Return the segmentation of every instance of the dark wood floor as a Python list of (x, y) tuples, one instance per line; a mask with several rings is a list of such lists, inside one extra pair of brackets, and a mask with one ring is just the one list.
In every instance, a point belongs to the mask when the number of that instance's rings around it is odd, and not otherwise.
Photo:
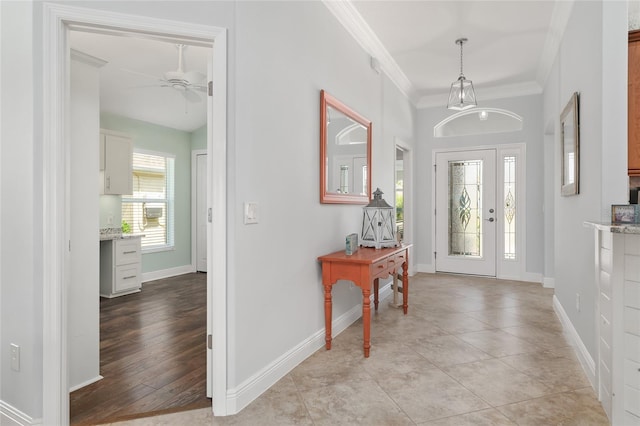
[(206, 274), (196, 273), (145, 283), (140, 293), (110, 299), (100, 298), (100, 374), (105, 378), (70, 394), (71, 425), (108, 423), (117, 420), (144, 416), (148, 413), (169, 412), (211, 406), (211, 400), (206, 397)]

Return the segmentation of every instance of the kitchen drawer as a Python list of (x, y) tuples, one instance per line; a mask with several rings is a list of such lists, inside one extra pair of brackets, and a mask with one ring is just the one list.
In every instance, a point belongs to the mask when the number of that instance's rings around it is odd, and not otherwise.
[(606, 295), (607, 295), (610, 299), (612, 295), (611, 282), (611, 277), (609, 273), (604, 271), (600, 271), (600, 281), (599, 286), (600, 292)]
[(612, 302), (609, 296), (601, 292), (599, 296), (599, 305), (600, 315), (606, 319), (610, 324), (612, 321)]
[(611, 250), (603, 248), (601, 248), (600, 251), (600, 269), (603, 271), (610, 273), (612, 272), (612, 257)]
[(625, 237), (625, 253), (632, 255), (640, 256), (640, 235), (627, 234)]
[(612, 247), (612, 233), (608, 232), (602, 232), (600, 233), (601, 237), (601, 244), (600, 244), (602, 248), (611, 249)]
[(612, 346), (612, 327), (610, 323), (607, 319), (600, 315), (600, 337), (601, 341), (605, 342), (609, 348)]
[(139, 263), (141, 259), (141, 247), (139, 238), (134, 238), (130, 239), (120, 240), (115, 240), (115, 265), (123, 265), (135, 263)]
[(607, 393), (611, 395), (612, 381), (612, 374), (608, 366), (605, 362), (601, 361), (600, 364), (600, 378), (601, 380), (600, 385), (605, 388)]
[(141, 272), (140, 263), (121, 266), (116, 266), (115, 273), (114, 292), (120, 292), (139, 288), (141, 285)]
[(624, 329), (625, 333), (630, 333), (640, 337), (640, 310), (633, 308), (628, 307), (624, 307)]
[(633, 307), (639, 309), (640, 309), (640, 283), (631, 281), (626, 281), (624, 285), (624, 302), (625, 306)]
[(611, 365), (612, 359), (612, 351), (609, 343), (600, 338), (600, 347), (599, 351), (600, 357), (600, 362), (606, 365), (607, 369), (611, 372), (612, 363)]
[(625, 255), (624, 278), (626, 280), (640, 282), (640, 256), (629, 255)]
[(624, 423), (622, 423), (626, 426), (640, 426), (640, 417), (634, 415), (627, 411), (625, 411), (624, 418)]
[(626, 358), (640, 363), (640, 337), (625, 332), (624, 337), (624, 357)]
[(624, 384), (639, 390), (640, 390), (640, 363), (626, 359), (624, 361)]
[(625, 385), (624, 392), (624, 409), (632, 414), (636, 416), (640, 416), (640, 390), (635, 389)]

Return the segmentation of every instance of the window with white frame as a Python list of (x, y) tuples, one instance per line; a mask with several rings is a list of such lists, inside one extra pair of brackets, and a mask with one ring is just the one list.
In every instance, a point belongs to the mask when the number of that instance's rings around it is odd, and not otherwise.
[(135, 150), (133, 154), (133, 194), (122, 196), (122, 222), (123, 232), (144, 234), (141, 243), (143, 251), (160, 251), (174, 248), (174, 178), (175, 158), (172, 154)]

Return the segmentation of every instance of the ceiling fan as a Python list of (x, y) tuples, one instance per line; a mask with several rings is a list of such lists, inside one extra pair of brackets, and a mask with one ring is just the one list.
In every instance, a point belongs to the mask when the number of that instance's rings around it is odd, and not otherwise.
[(196, 92), (207, 92), (206, 80), (206, 76), (198, 71), (191, 71), (185, 72), (183, 66), (184, 56), (183, 51), (187, 46), (183, 44), (177, 44), (178, 54), (178, 65), (177, 70), (165, 72), (161, 78), (132, 70), (122, 69), (127, 72), (156, 80), (158, 83), (148, 86), (137, 86), (140, 87), (169, 87), (178, 91), (184, 96), (187, 101), (194, 102), (199, 102), (203, 100)]

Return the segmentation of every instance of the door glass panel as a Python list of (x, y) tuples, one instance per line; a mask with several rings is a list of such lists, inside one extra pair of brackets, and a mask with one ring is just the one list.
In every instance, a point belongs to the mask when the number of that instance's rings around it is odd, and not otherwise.
[(509, 260), (516, 260), (516, 156), (504, 156), (504, 202), (504, 259)]
[(468, 161), (450, 161), (448, 165), (449, 183), (448, 187), (449, 197), (448, 219), (449, 225), (449, 237), (448, 252), (449, 256), (473, 257), (478, 258), (482, 257), (482, 178), (482, 160), (472, 160)]

